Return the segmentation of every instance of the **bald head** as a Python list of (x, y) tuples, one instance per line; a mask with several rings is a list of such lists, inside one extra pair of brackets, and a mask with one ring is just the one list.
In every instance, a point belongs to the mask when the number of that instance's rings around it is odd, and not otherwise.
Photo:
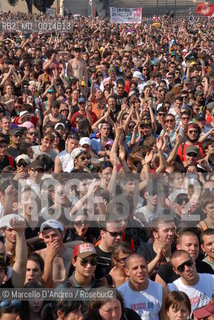
[(131, 266), (134, 259), (143, 259), (144, 262), (146, 262), (144, 257), (141, 255), (137, 253), (133, 253), (135, 254), (132, 254), (126, 259), (125, 266), (128, 270), (130, 266)]

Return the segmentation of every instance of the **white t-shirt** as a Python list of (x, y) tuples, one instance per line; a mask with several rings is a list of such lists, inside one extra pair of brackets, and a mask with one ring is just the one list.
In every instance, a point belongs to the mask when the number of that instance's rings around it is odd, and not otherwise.
[(149, 280), (149, 284), (146, 290), (142, 291), (134, 291), (130, 288), (129, 283), (129, 281), (126, 282), (118, 288), (118, 290), (122, 295), (124, 299), (124, 302), (126, 307), (131, 309), (138, 313), (142, 320), (146, 319), (147, 320), (157, 320), (159, 319), (159, 315), (158, 315), (161, 309), (162, 303), (162, 299), (163, 289), (161, 285), (151, 280)]
[(212, 297), (214, 281), (214, 275), (208, 274), (197, 274), (199, 275), (199, 279), (198, 283), (192, 286), (188, 286), (184, 284), (183, 283), (181, 278), (180, 278), (176, 280), (172, 283), (170, 283), (167, 285), (170, 291), (181, 291), (185, 292), (188, 296), (190, 300), (192, 309), (192, 312), (197, 309), (202, 307), (208, 304)]

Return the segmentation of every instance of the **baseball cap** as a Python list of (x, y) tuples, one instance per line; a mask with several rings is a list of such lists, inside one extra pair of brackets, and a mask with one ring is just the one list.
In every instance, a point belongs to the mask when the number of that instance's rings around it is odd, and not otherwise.
[(195, 153), (197, 156), (199, 153), (199, 148), (198, 148), (194, 146), (191, 146), (186, 148), (186, 153), (187, 155), (191, 153)]
[(84, 153), (86, 153), (86, 150), (83, 148), (76, 148), (72, 151), (71, 156), (72, 160), (73, 160), (81, 154)]
[(51, 219), (50, 219), (48, 220), (47, 220), (41, 224), (40, 228), (40, 232), (44, 232), (42, 231), (46, 228), (47, 229), (59, 229), (62, 233), (64, 229), (62, 224), (59, 222), (55, 220)]
[(133, 74), (133, 78), (139, 78), (137, 79), (143, 80), (143, 79), (142, 75), (140, 71), (135, 71)]
[(104, 146), (106, 147), (107, 146), (112, 146), (113, 144), (113, 140), (108, 140), (110, 141), (106, 142)]
[(64, 124), (60, 122), (61, 123), (57, 123), (54, 128), (55, 131), (59, 126), (62, 126), (65, 130), (65, 125)]
[(79, 142), (79, 144), (80, 146), (87, 145), (91, 146), (91, 142), (90, 138), (86, 137), (82, 137)]
[(34, 128), (35, 128), (35, 127), (33, 123), (29, 121), (26, 121), (22, 124), (18, 126), (21, 127), (29, 129)]
[(15, 128), (10, 131), (10, 132), (14, 137), (17, 133), (22, 134), (23, 134), (23, 130), (19, 128)]
[(78, 103), (86, 103), (86, 98), (85, 97), (81, 97), (78, 99)]
[(31, 162), (31, 160), (29, 156), (25, 154), (22, 154), (18, 156), (15, 158), (16, 163), (19, 163), (20, 160), (23, 160), (28, 164), (32, 163)]
[(85, 258), (91, 255), (97, 255), (96, 249), (95, 248), (93, 244), (89, 243), (82, 243), (84, 244), (79, 244), (75, 246), (73, 253), (73, 259), (77, 258), (75, 257)]
[(209, 316), (214, 314), (214, 298), (213, 296), (209, 303), (205, 306), (201, 308), (194, 311), (193, 314), (195, 317), (199, 319), (208, 317)]
[(17, 214), (8, 214), (6, 215), (2, 217), (1, 216), (0, 223), (0, 228), (6, 228), (4, 227), (12, 228), (11, 223), (10, 225), (11, 219), (13, 219), (18, 218), (23, 220), (23, 218), (22, 218)]
[(32, 116), (31, 112), (30, 114), (26, 109), (25, 111), (21, 111), (20, 114), (20, 119), (25, 116), (27, 115)]
[(199, 113), (198, 115), (197, 113), (196, 120), (203, 120), (201, 119), (205, 120), (205, 114), (203, 113)]
[(43, 162), (42, 162), (39, 160), (35, 160), (31, 162), (30, 167), (30, 168), (35, 169), (40, 169), (44, 170), (44, 167)]

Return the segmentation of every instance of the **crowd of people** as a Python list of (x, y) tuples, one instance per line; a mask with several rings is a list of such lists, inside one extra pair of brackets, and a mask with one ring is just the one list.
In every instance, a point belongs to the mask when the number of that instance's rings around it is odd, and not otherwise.
[[(34, 32), (3, 30), (0, 35), (0, 228), (0, 288), (18, 288), (31, 289), (53, 288), (57, 290), (116, 288), (114, 299), (69, 301), (45, 301), (32, 299), (28, 301), (0, 299), (0, 319), (43, 320), (62, 319), (66, 320), (95, 319), (110, 320), (148, 319), (213, 319), (214, 253), (214, 44), (213, 19), (201, 18), (186, 20), (176, 20), (167, 15), (161, 18), (145, 19), (138, 25), (112, 24), (107, 18), (71, 17), (73, 31)], [(19, 14), (9, 17), (23, 21), (35, 18)], [(7, 14), (0, 13), (1, 20), (6, 22)]]

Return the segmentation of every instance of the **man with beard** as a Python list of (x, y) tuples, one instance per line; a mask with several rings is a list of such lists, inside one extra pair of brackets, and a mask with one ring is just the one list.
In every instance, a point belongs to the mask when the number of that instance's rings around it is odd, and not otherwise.
[(199, 126), (197, 124), (193, 123), (189, 123), (187, 126), (185, 135), (186, 139), (186, 142), (185, 142), (179, 146), (177, 153), (179, 156), (182, 162), (185, 162), (186, 160), (186, 151), (187, 147), (194, 146), (198, 147), (200, 151), (201, 156), (205, 156), (204, 155), (201, 144), (201, 138), (199, 141), (200, 133), (201, 135), (201, 130)]
[(168, 284), (168, 289), (171, 291), (181, 291), (185, 292), (188, 296), (191, 302), (192, 312), (195, 310), (200, 308), (208, 304), (212, 297), (214, 281), (214, 275), (208, 274), (203, 274), (197, 273), (195, 263), (192, 259), (189, 253), (183, 250), (179, 250), (174, 252), (171, 260), (173, 268), (177, 275), (181, 276), (172, 283)]

